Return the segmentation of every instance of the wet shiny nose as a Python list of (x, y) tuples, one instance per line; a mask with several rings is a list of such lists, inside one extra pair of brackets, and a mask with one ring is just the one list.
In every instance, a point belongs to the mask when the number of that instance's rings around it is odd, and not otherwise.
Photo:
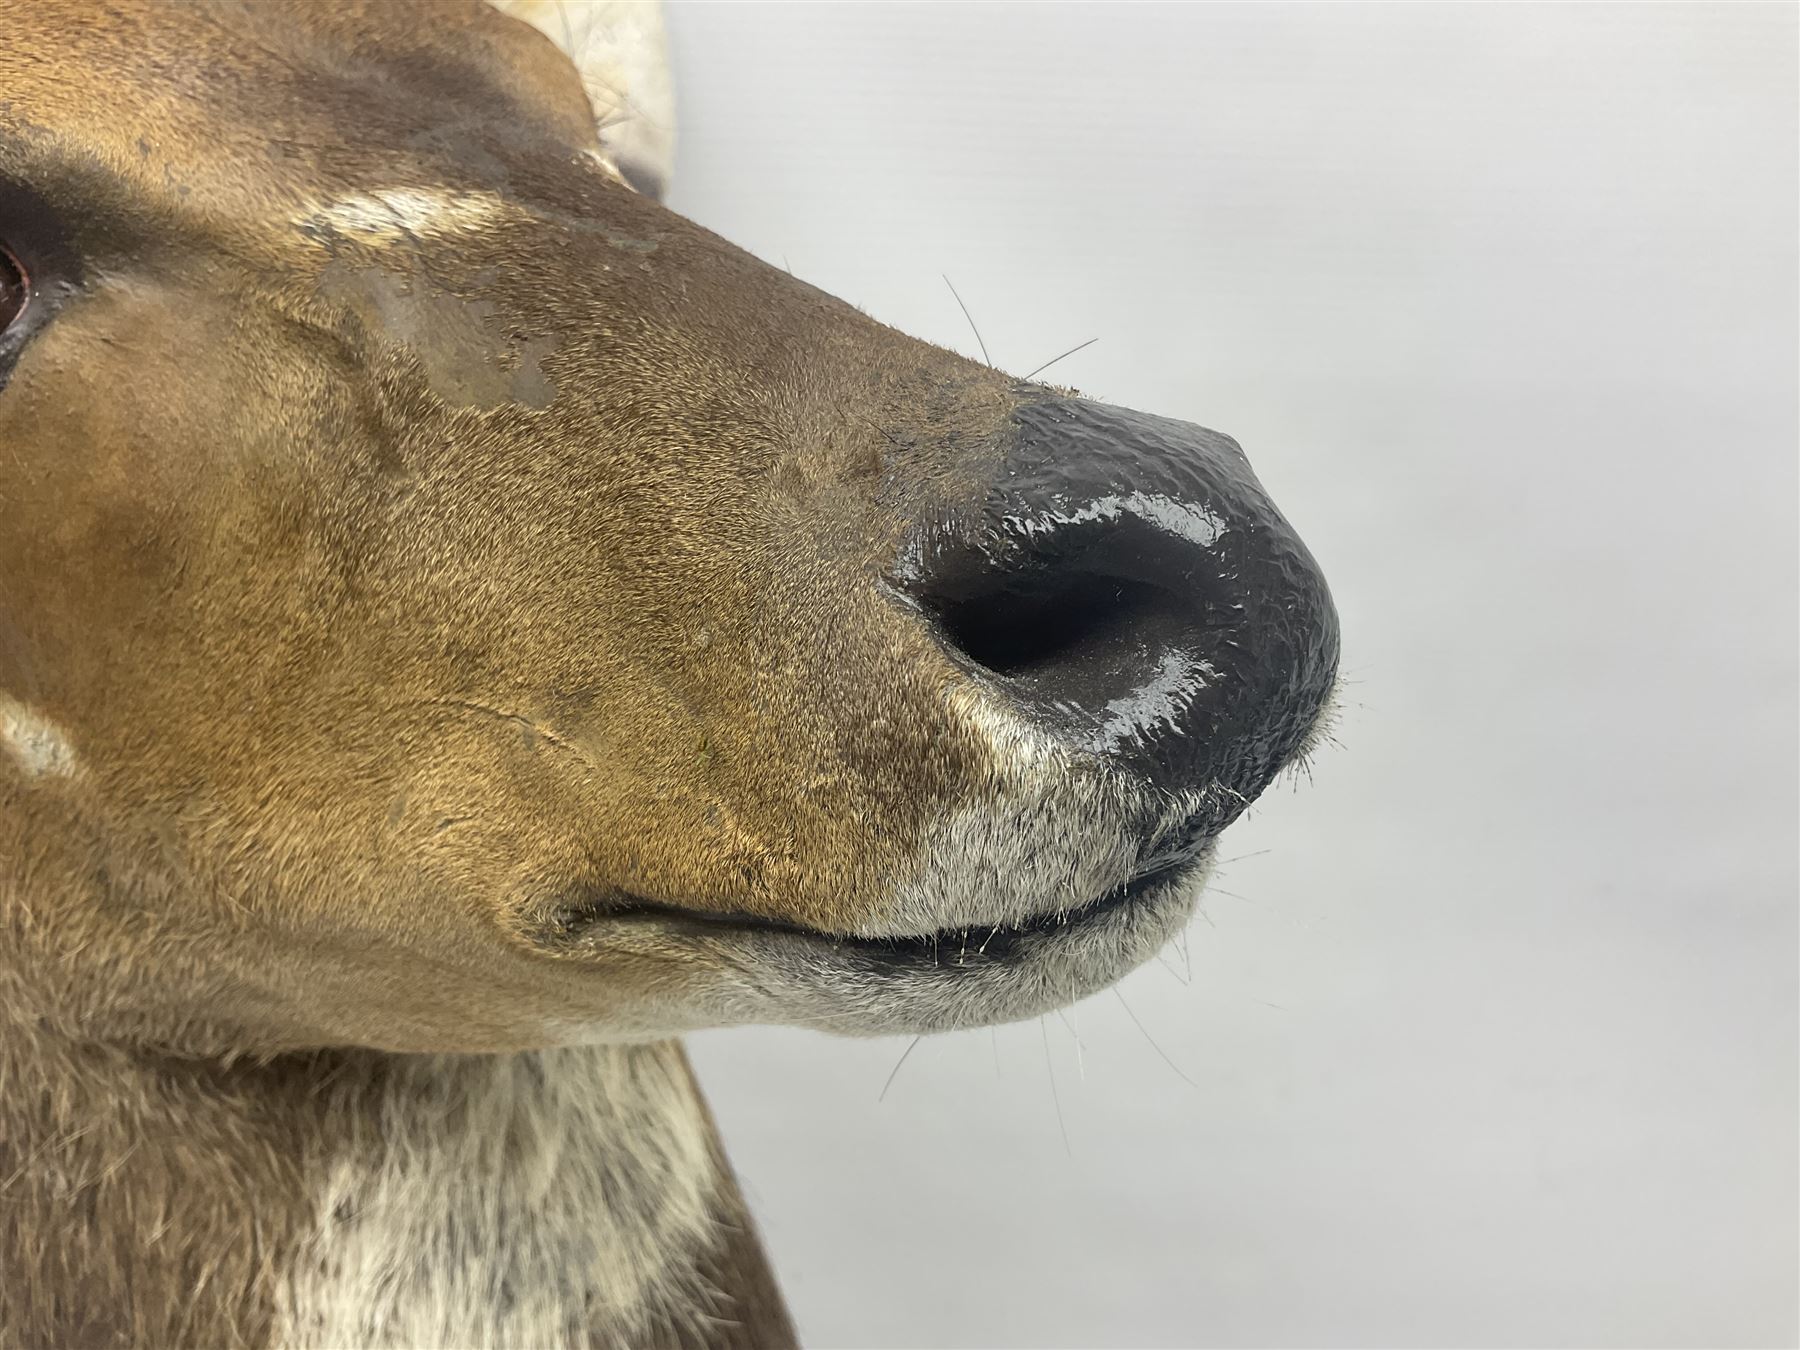
[(932, 618), (951, 657), (1051, 734), (1167, 791), (1202, 790), (1213, 805), (1200, 810), (1193, 827), (1210, 833), (1234, 818), (1301, 745), (1322, 710), (1335, 676), (1339, 650), (1337, 614), (1319, 567), (1260, 485), (1235, 441), (1196, 426), (1079, 399), (1027, 404), (1016, 416), (1017, 434), (998, 479), (979, 507), (921, 530), (897, 573), (897, 581)]

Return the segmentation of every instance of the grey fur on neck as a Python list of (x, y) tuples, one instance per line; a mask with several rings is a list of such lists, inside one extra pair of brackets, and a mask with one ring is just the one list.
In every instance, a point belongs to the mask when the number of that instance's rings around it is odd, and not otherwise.
[(602, 1328), (622, 1344), (637, 1343), (651, 1324), (677, 1318), (704, 1302), (696, 1267), (708, 1244), (718, 1182), (708, 1128), (676, 1045), (574, 1048), (526, 1055), (397, 1057), (375, 1080), (335, 1084), (324, 1108), (335, 1116), (333, 1156), (321, 1170), (312, 1234), (291, 1278), (276, 1341), (296, 1350), (465, 1344), (515, 1350), (578, 1343), (585, 1330)]
[(153, 1056), (26, 1034), (0, 1052), (0, 1255), (0, 1344), (307, 1346), (774, 1347), (793, 1345), (793, 1333), (678, 1042), (469, 1057), (325, 1052), (233, 1065)]

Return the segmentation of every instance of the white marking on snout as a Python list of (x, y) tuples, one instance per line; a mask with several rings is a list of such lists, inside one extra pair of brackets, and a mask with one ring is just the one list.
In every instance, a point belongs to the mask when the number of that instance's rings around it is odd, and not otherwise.
[(4, 695), (0, 695), (0, 743), (28, 776), (71, 777), (78, 771), (79, 761), (66, 734), (49, 719)]
[(1012, 707), (974, 682), (957, 682), (947, 691), (946, 700), (955, 719), (971, 728), (982, 741), (991, 760), (1005, 772), (1037, 784), (1052, 782), (1067, 774), (1068, 751), (1053, 738), (1018, 714)]
[(516, 210), (496, 194), (421, 187), (393, 187), (353, 193), (311, 206), (294, 218), (295, 227), (311, 230), (325, 228), (376, 245), (390, 245), (426, 237), (441, 237), (463, 233), (506, 220), (513, 216)]
[(1137, 840), (1129, 828), (1134, 794), (1097, 758), (1072, 749), (1032, 725), (976, 682), (952, 685), (947, 700), (956, 719), (976, 732), (985, 745), (987, 760), (973, 798), (954, 805), (927, 829), (913, 873), (899, 887), (890, 908), (856, 928), (861, 936), (918, 935), (940, 930), (1016, 924), (1037, 916), (1073, 910), (1128, 880), (1137, 857)]

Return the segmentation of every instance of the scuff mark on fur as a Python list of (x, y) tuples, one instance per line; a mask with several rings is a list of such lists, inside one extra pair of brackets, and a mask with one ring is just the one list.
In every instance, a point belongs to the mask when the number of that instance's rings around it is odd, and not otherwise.
[(309, 235), (326, 230), (353, 237), (366, 245), (380, 246), (419, 242), (421, 238), (453, 236), (522, 216), (518, 209), (494, 193), (458, 191), (424, 187), (392, 187), (353, 193), (308, 207), (295, 218), (295, 225)]
[(79, 770), (79, 761), (65, 733), (46, 717), (6, 696), (0, 694), (0, 742), (28, 777), (71, 777)]

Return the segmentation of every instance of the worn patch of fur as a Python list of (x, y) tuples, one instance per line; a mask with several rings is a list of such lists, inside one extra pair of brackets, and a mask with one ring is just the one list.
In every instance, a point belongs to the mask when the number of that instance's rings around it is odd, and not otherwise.
[(19, 770), (29, 776), (69, 776), (77, 771), (78, 762), (73, 749), (60, 729), (41, 715), (5, 695), (0, 693), (0, 747), (9, 753)]

